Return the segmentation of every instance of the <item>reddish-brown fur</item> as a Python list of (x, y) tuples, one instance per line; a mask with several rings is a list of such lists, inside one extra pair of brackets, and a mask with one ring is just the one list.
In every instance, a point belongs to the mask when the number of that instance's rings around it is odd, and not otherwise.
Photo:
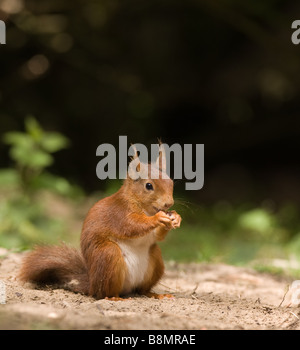
[[(57, 282), (67, 282), (73, 279), (79, 281), (74, 290), (100, 299), (107, 297), (119, 297), (122, 291), (126, 275), (128, 272), (123, 253), (118, 243), (120, 240), (125, 241), (134, 240), (155, 233), (155, 240), (150, 244), (148, 252), (148, 266), (142, 282), (133, 292), (153, 296), (151, 289), (160, 279), (164, 272), (164, 266), (160, 250), (155, 241), (163, 240), (169, 230), (180, 226), (181, 217), (174, 211), (166, 213), (167, 209), (173, 205), (173, 181), (169, 179), (158, 179), (154, 180), (146, 179), (133, 180), (128, 177), (118, 192), (97, 202), (90, 210), (84, 222), (81, 235), (81, 253), (75, 249), (64, 245), (52, 247), (46, 246), (38, 247), (25, 258), (19, 276), (22, 281), (30, 281), (42, 283)], [(153, 191), (145, 190), (145, 185), (149, 181), (154, 187)]]

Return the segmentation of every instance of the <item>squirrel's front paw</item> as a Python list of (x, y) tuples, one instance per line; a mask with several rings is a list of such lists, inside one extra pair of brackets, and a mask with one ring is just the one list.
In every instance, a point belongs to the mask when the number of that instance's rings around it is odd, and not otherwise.
[(166, 226), (165, 227), (170, 230), (172, 228), (173, 228), (172, 218), (169, 215), (162, 211), (160, 211), (156, 213), (155, 215), (156, 219), (157, 217), (158, 225)]
[(172, 228), (177, 229), (175, 228), (179, 228), (182, 220), (181, 216), (174, 210), (169, 212), (168, 211), (168, 216), (169, 216), (172, 222)]

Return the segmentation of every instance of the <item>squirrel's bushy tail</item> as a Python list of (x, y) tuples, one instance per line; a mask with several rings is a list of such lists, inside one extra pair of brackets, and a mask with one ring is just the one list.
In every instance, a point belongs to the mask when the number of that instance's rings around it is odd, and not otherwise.
[(19, 279), (24, 282), (31, 282), (48, 284), (55, 283), (66, 283), (75, 280), (76, 282), (69, 287), (74, 291), (86, 294), (88, 293), (88, 275), (84, 260), (80, 252), (76, 249), (65, 244), (58, 246), (38, 246), (31, 252), (27, 255), (23, 261), (19, 275)]

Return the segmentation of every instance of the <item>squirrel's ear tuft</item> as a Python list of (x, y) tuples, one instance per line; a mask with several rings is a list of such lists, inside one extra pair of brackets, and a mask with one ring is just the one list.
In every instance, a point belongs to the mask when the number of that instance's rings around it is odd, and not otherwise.
[(135, 144), (131, 144), (130, 148), (129, 148), (128, 153), (131, 157), (130, 156), (131, 160), (131, 161), (137, 158), (138, 158), (138, 152), (136, 147)]
[(166, 160), (166, 156), (165, 147), (161, 140), (159, 140), (159, 153), (158, 157), (156, 161), (156, 165), (162, 172), (166, 172), (167, 168)]
[(129, 154), (133, 154), (133, 156), (131, 156), (131, 160), (128, 167), (128, 175), (131, 179), (136, 180), (140, 177), (141, 164), (136, 147), (132, 144), (130, 148), (129, 149)]

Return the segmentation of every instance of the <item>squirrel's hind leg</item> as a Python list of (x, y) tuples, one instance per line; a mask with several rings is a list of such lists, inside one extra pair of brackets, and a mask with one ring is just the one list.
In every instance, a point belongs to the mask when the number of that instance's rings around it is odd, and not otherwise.
[(90, 285), (89, 294), (99, 299), (106, 298), (113, 300), (122, 299), (118, 297), (122, 291), (125, 279), (126, 270), (127, 268), (120, 248), (115, 242), (106, 242), (106, 243), (96, 248), (97, 252), (94, 250), (94, 257), (89, 268), (89, 279)]

